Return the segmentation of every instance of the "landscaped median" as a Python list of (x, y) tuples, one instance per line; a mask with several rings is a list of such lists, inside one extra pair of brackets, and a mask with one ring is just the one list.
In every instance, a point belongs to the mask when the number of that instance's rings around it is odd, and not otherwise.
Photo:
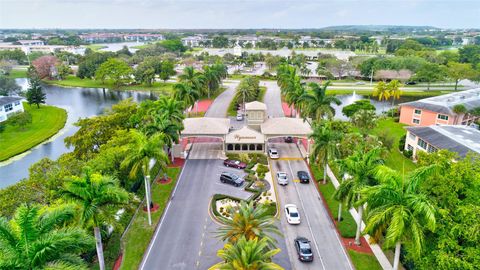
[(11, 125), (7, 119), (4, 131), (0, 133), (0, 161), (2, 161), (24, 152), (43, 142), (51, 137), (64, 127), (67, 117), (67, 113), (64, 109), (52, 106), (42, 105), (38, 109), (36, 105), (31, 106), (25, 103), (23, 105), (26, 112), (31, 115), (31, 123), (28, 123), (23, 126), (19, 125)]
[(152, 186), (152, 200), (160, 206), (157, 211), (152, 213), (152, 226), (148, 225), (147, 213), (139, 209), (126, 233), (125, 234), (122, 241), (123, 253), (122, 263), (121, 264), (120, 269), (137, 269), (141, 262), (143, 257), (143, 255), (149, 244), (166, 207), (170, 198), (172, 192), (177, 182), (181, 167), (168, 167), (167, 172), (168, 178), (172, 179), (172, 181), (165, 183), (157, 183), (155, 180)]

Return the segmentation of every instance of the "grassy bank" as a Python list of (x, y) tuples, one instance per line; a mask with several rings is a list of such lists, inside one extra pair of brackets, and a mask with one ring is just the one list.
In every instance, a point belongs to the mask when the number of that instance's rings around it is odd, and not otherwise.
[(88, 48), (94, 51), (98, 51), (104, 48), (108, 48), (107, 47), (106, 45), (98, 44), (89, 44), (91, 45), (87, 45), (86, 48)]
[(159, 205), (159, 210), (152, 214), (152, 226), (148, 225), (147, 214), (140, 209), (131, 226), (125, 236), (123, 242), (124, 251), (123, 256), (123, 262), (120, 269), (137, 269), (140, 263), (154, 233), (156, 227), (161, 217), (170, 197), (171, 193), (175, 186), (180, 170), (180, 168), (168, 168), (167, 170), (168, 176), (174, 180), (171, 183), (163, 185), (155, 183), (152, 187), (152, 197), (154, 202)]
[(32, 123), (28, 124), (24, 127), (13, 126), (7, 123), (5, 130), (0, 135), (0, 161), (2, 161), (26, 151), (51, 137), (64, 127), (67, 117), (67, 112), (63, 109), (57, 107), (42, 105), (37, 109), (36, 105), (31, 106), (27, 103), (23, 103), (25, 110), (31, 114), (32, 118)]
[(407, 172), (413, 170), (417, 167), (415, 163), (413, 163), (411, 159), (407, 158), (399, 151), (398, 147), (400, 138), (406, 134), (406, 130), (404, 128), (406, 125), (396, 122), (391, 118), (386, 118), (378, 121), (378, 126), (372, 130), (371, 134), (378, 135), (384, 132), (388, 134), (393, 137), (394, 141), (393, 147), (390, 150), (386, 159), (385, 164), (391, 168), (401, 172), (404, 170)]
[(73, 75), (69, 75), (65, 80), (43, 80), (46, 84), (62, 86), (63, 87), (72, 87), (95, 88), (104, 88), (118, 90), (127, 90), (146, 91), (150, 91), (162, 93), (171, 93), (173, 90), (173, 83), (155, 82), (152, 86), (142, 85), (130, 85), (115, 87), (112, 81), (107, 81), (104, 83), (98, 80), (86, 79), (81, 79)]
[(362, 253), (349, 249), (348, 252), (350, 256), (351, 260), (354, 265), (356, 270), (381, 270), (382, 268), (375, 256), (370, 254)]
[(14, 78), (26, 78), (27, 76), (27, 69), (12, 69), (10, 72), (10, 74), (5, 77), (16, 79)]
[[(419, 98), (435, 96), (451, 93), (452, 92), (447, 90), (441, 91), (435, 90), (432, 90), (428, 91), (403, 91), (402, 93), (402, 97), (419, 97)], [(353, 94), (354, 91), (357, 95), (370, 96), (373, 94), (373, 90), (361, 89), (363, 90), (343, 89), (336, 89), (332, 90), (327, 90), (327, 95), (342, 95)]]

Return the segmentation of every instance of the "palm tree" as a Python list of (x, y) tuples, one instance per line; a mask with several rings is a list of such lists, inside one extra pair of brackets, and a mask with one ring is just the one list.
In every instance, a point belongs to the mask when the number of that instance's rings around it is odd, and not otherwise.
[(374, 88), (373, 95), (374, 97), (378, 97), (378, 100), (381, 101), (385, 101), (389, 99), (391, 94), (389, 89), (388, 88), (386, 83), (382, 81), (381, 81), (377, 83), (377, 84)]
[(455, 114), (456, 114), (454, 122), (456, 125), (460, 123), (463, 119), (465, 114), (468, 113), (468, 109), (466, 108), (464, 104), (456, 104), (452, 109)]
[(309, 93), (304, 99), (305, 104), (307, 113), (312, 119), (316, 120), (320, 120), (326, 117), (331, 118), (335, 115), (335, 111), (331, 104), (333, 103), (337, 105), (341, 105), (341, 101), (333, 95), (326, 95), (327, 86), (331, 85), (329, 80), (322, 85), (312, 82), (308, 84), (309, 88)]
[(168, 118), (175, 122), (180, 123), (185, 119), (185, 116), (183, 112), (184, 107), (184, 102), (171, 97), (162, 96), (155, 102), (156, 104), (156, 114), (164, 115), (168, 116)]
[(150, 208), (153, 203), (151, 199), (150, 184), (149, 175), (150, 177), (150, 161), (155, 160), (159, 165), (161, 170), (164, 172), (169, 161), (168, 155), (164, 152), (165, 138), (165, 134), (161, 133), (157, 133), (148, 138), (144, 133), (131, 129), (130, 134), (132, 141), (127, 147), (129, 149), (127, 155), (121, 164), (121, 167), (126, 168), (130, 168), (130, 177), (133, 178), (137, 176), (140, 172), (143, 174), (145, 186), (148, 217), (149, 225), (152, 225), (151, 218)]
[(367, 203), (368, 212), (367, 221), (365, 232), (372, 235), (374, 239), (378, 241), (381, 236), (385, 235), (384, 248), (389, 249), (395, 247), (395, 252), (393, 269), (397, 270), (399, 265), (400, 252), (402, 243), (408, 243), (412, 245), (412, 251), (414, 256), (418, 257), (421, 253), (423, 247), (424, 237), (424, 229), (434, 232), (436, 225), (435, 210), (426, 194), (420, 192), (420, 185), (427, 178), (436, 172), (438, 165), (431, 165), (431, 166), (420, 168), (414, 171), (405, 177), (397, 171), (393, 170), (386, 166), (380, 166), (376, 174), (381, 183), (379, 185), (365, 188), (362, 192), (362, 200), (358, 202), (361, 204)]
[[(175, 92), (174, 97), (179, 100), (183, 102), (184, 102), (186, 108), (190, 107), (195, 105), (200, 96), (200, 92), (194, 88), (192, 88), (189, 84), (183, 83), (176, 83), (174, 86)], [(198, 113), (198, 109), (197, 107), (197, 111)]]
[(367, 136), (369, 130), (374, 129), (377, 125), (377, 117), (375, 111), (369, 110), (359, 110), (351, 117), (351, 121), (353, 125), (359, 128), (361, 134), (365, 137)]
[(333, 130), (330, 122), (325, 121), (318, 124), (314, 124), (313, 129), (313, 133), (308, 138), (313, 139), (314, 143), (311, 158), (312, 162), (319, 162), (323, 163), (323, 169), (324, 173), (323, 180), (323, 184), (326, 184), (326, 178), (328, 161), (338, 155), (338, 144), (340, 140), (340, 133)]
[(307, 95), (308, 94), (303, 84), (302, 85), (301, 80), (298, 76), (294, 78), (294, 79), (287, 87), (285, 90), (285, 99), (287, 103), (290, 107), (291, 115), (291, 117), (294, 110), (295, 112), (295, 117), (297, 114), (297, 110), (300, 114), (302, 112), (302, 108), (306, 106), (305, 105), (303, 101)]
[[(402, 94), (402, 92), (399, 88), (403, 85), (397, 80), (392, 80), (387, 86), (389, 93), (389, 94), (392, 98), (392, 106), (393, 108), (395, 99), (399, 99)], [(393, 110), (392, 112), (392, 118), (393, 116)]]
[(66, 182), (61, 192), (64, 198), (68, 201), (77, 203), (81, 210), (81, 220), (87, 228), (93, 227), (96, 243), (96, 247), (100, 270), (105, 269), (101, 232), (100, 227), (107, 225), (111, 225), (115, 223), (115, 212), (111, 212), (116, 210), (115, 206), (123, 205), (127, 203), (129, 199), (129, 194), (125, 190), (118, 186), (118, 181), (112, 177), (94, 174), (87, 168), (82, 178), (75, 178), (70, 181)]
[(279, 265), (270, 261), (272, 257), (281, 251), (279, 248), (269, 250), (268, 245), (268, 241), (264, 238), (259, 240), (258, 238), (248, 239), (243, 236), (235, 243), (226, 243), (223, 249), (220, 249), (217, 253), (218, 256), (225, 261), (210, 269), (233, 270), (279, 270), (284, 269)]
[(205, 79), (201, 73), (195, 71), (195, 70), (192, 66), (188, 66), (186, 67), (185, 67), (182, 74), (178, 75), (179, 82), (187, 84), (189, 86), (197, 91), (200, 91), (203, 87), (204, 83), (204, 79)]
[(245, 201), (242, 201), (238, 208), (231, 208), (232, 219), (222, 218), (222, 220), (225, 225), (219, 228), (218, 237), (233, 243), (237, 242), (242, 236), (249, 240), (252, 240), (256, 238), (265, 238), (269, 245), (273, 247), (276, 241), (275, 239), (271, 237), (271, 234), (282, 235), (278, 229), (274, 224), (275, 221), (272, 215), (268, 214), (268, 209), (261, 204), (254, 208), (253, 201), (247, 204)]
[(38, 206), (32, 206), (24, 204), (17, 208), (14, 217), (10, 220), (0, 216), (0, 269), (89, 269), (79, 255), (93, 248), (94, 243), (94, 239), (90, 236), (81, 228), (74, 226), (70, 226), (71, 222), (75, 220), (75, 213), (74, 208), (70, 205), (65, 205), (55, 208), (47, 208), (43, 210)]
[[(373, 148), (367, 152), (363, 150), (356, 150), (353, 155), (350, 156), (345, 159), (340, 161), (340, 166), (343, 172), (348, 174), (350, 177), (342, 181), (342, 182), (334, 194), (334, 198), (340, 202), (343, 203), (349, 208), (355, 205), (362, 200), (361, 191), (366, 187), (376, 185), (377, 181), (375, 177), (375, 171), (379, 165), (383, 164), (383, 161), (380, 156), (382, 152), (382, 148)], [(361, 225), (363, 213), (363, 204), (358, 204), (357, 233), (356, 231), (355, 243), (360, 246), (360, 241)]]
[(220, 86), (223, 74), (220, 69), (217, 68), (213, 66), (203, 66), (203, 75), (205, 79), (204, 82), (204, 89), (206, 92), (208, 98), (210, 98), (210, 94), (216, 91)]

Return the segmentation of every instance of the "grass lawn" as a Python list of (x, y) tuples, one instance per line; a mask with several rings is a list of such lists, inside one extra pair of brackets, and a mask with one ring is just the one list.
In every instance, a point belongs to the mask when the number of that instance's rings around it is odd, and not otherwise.
[[(337, 223), (340, 233), (342, 237), (351, 238), (355, 237), (356, 231), (356, 225), (355, 221), (350, 213), (346, 207), (342, 207), (342, 222)], [(323, 185), (321, 181), (319, 183), (319, 188), (322, 194), (326, 201), (332, 215), (336, 219), (338, 215), (339, 202), (334, 199), (333, 196), (335, 188), (329, 180), (326, 185)], [(312, 172), (316, 180), (323, 179), (323, 170), (314, 165), (315, 166), (311, 166)]]
[(353, 250), (348, 250), (351, 260), (356, 270), (381, 270), (382, 268), (381, 266), (374, 255), (370, 254), (361, 253)]
[(128, 90), (147, 91), (151, 91), (163, 93), (169, 93), (173, 91), (173, 83), (155, 82), (152, 86), (140, 85), (130, 85), (115, 87), (111, 81), (107, 81), (104, 83), (98, 80), (86, 79), (81, 79), (73, 75), (69, 75), (65, 80), (44, 80), (45, 83), (49, 84), (62, 86), (67, 87), (74, 87), (97, 88), (105, 88), (119, 90)]
[(371, 132), (373, 135), (377, 135), (384, 131), (391, 135), (395, 138), (393, 149), (391, 149), (386, 160), (385, 159), (385, 164), (391, 168), (402, 172), (404, 168), (406, 172), (413, 170), (417, 167), (411, 160), (407, 158), (398, 150), (398, 146), (400, 138), (406, 134), (406, 130), (402, 127), (407, 126), (398, 122), (394, 122), (392, 118), (386, 118), (378, 121), (378, 126)]
[(176, 184), (178, 176), (180, 172), (180, 168), (168, 168), (167, 173), (173, 180), (170, 184), (161, 185), (156, 183), (152, 185), (152, 191), (153, 201), (160, 206), (159, 210), (152, 214), (152, 226), (148, 225), (147, 213), (140, 210), (139, 211), (129, 230), (126, 234), (123, 241), (124, 247), (123, 262), (120, 269), (137, 269), (153, 235), (156, 227), (168, 202), (170, 195)]
[(9, 72), (11, 73), (7, 76), (6, 77), (15, 79), (16, 78), (26, 78), (27, 76), (27, 69), (13, 69)]
[[(233, 98), (229, 105), (227, 112), (227, 116), (236, 116), (237, 114), (236, 106), (236, 102), (235, 98)], [(267, 90), (268, 89), (264, 86), (260, 86), (260, 88), (257, 100), (261, 102), (265, 101), (264, 100), (264, 97)]]
[[(429, 91), (403, 91), (402, 96), (403, 97), (428, 97), (441, 95), (446, 94), (452, 92), (449, 90), (441, 90), (443, 91), (436, 90), (433, 90)], [(327, 95), (342, 95), (351, 94), (355, 91), (356, 94), (361, 95), (368, 96), (372, 95), (373, 91), (374, 90), (360, 89), (362, 90), (344, 89), (335, 89), (333, 90), (327, 90)]]
[(99, 50), (107, 47), (107, 46), (100, 44), (89, 44), (91, 45), (87, 45), (86, 48), (89, 48), (94, 51), (99, 51)]
[(57, 107), (42, 105), (37, 109), (36, 105), (29, 106), (27, 102), (23, 103), (24, 109), (30, 113), (32, 117), (32, 123), (27, 125), (23, 128), (7, 124), (5, 130), (0, 135), (0, 162), (11, 157), (26, 151), (51, 137), (64, 127), (67, 117), (67, 112), (63, 109)]

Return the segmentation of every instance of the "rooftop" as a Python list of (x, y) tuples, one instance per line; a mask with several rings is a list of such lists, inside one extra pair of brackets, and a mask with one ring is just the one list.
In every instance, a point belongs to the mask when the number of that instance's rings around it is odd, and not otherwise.
[(19, 97), (7, 96), (0, 96), (0, 106), (1, 106), (12, 103), (16, 101), (19, 101), (23, 99), (24, 98)]
[(432, 97), (410, 102), (400, 104), (400, 106), (409, 106), (414, 107), (420, 109), (425, 109), (443, 114), (454, 115), (453, 108), (455, 105), (462, 104), (469, 110), (480, 107), (480, 88), (476, 88), (474, 89), (466, 90), (439, 96)]
[(258, 101), (254, 101), (245, 104), (245, 109), (248, 110), (265, 110), (267, 109), (266, 104)]
[(461, 157), (465, 157), (469, 151), (480, 153), (480, 131), (471, 127), (459, 125), (434, 125), (423, 127), (418, 126), (412, 127), (406, 127), (407, 130), (419, 137), (428, 143), (439, 149), (447, 149), (458, 153)]

